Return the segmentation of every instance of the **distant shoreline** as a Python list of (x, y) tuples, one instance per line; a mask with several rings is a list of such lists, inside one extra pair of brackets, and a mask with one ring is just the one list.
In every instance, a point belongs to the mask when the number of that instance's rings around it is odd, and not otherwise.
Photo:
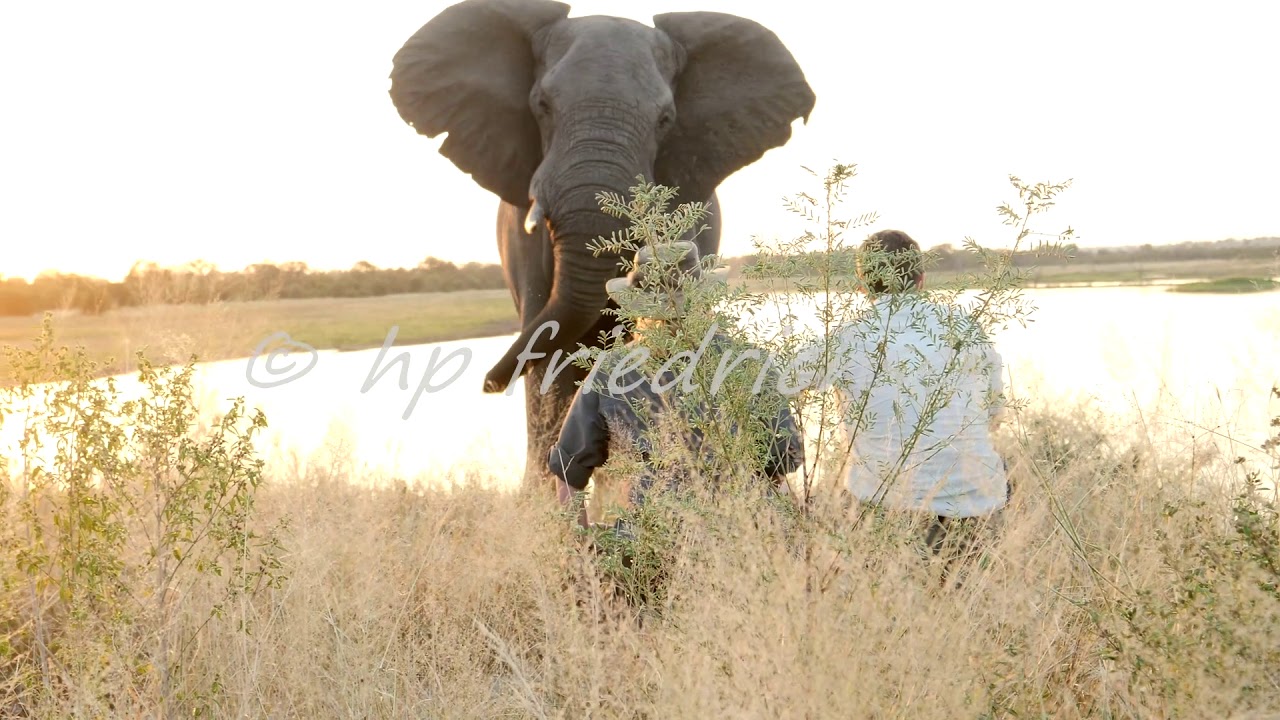
[[(382, 347), (392, 327), (397, 328), (394, 347), (509, 335), (520, 331), (510, 292), (502, 288), (344, 298), (316, 298), (240, 301), (203, 304), (155, 305), (120, 308), (95, 315), (66, 310), (55, 313), (54, 328), (56, 345), (82, 346), (98, 364), (101, 377), (136, 372), (135, 352), (145, 345), (148, 359), (158, 366), (184, 362), (194, 353), (202, 363), (249, 358), (264, 337), (286, 331), (292, 339), (322, 350), (349, 352)], [(1023, 287), (1028, 290), (1134, 287), (1166, 287), (1197, 282), (1209, 282), (1206, 292), (1213, 292), (1213, 282), (1236, 283), (1252, 268), (1239, 263), (1179, 262), (1148, 268), (1121, 266), (1093, 272), (1079, 268), (1045, 268)], [(0, 345), (30, 346), (39, 333), (43, 313), (22, 317), (0, 317)], [(792, 282), (744, 281), (751, 292), (785, 292)], [(936, 272), (928, 277), (933, 284), (955, 280), (956, 273)], [(2, 357), (4, 365), (0, 386), (12, 386), (15, 376)], [(1238, 288), (1225, 286), (1224, 292), (1239, 292)]]

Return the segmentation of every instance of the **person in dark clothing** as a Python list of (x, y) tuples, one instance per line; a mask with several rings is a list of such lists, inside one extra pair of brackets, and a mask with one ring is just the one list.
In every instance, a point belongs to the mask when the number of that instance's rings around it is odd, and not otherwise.
[[(680, 376), (688, 368), (670, 362), (659, 371), (646, 376), (628, 352), (649, 352), (640, 343), (645, 334), (682, 321), (685, 300), (678, 288), (650, 291), (650, 285), (675, 285), (674, 278), (664, 277), (655, 283), (654, 272), (670, 272), (655, 268), (655, 251), (649, 246), (637, 253), (635, 270), (625, 277), (609, 281), (608, 292), (620, 306), (632, 308), (637, 316), (635, 340), (603, 356), (570, 406), (558, 439), (547, 456), (550, 470), (559, 478), (559, 498), (567, 506), (579, 492), (585, 491), (594, 472), (621, 451), (638, 461), (628, 500), (637, 508), (655, 488), (680, 489), (698, 472), (699, 460), (713, 462), (721, 448), (711, 447), (700, 425), (720, 409), (693, 402), (680, 391)], [(761, 383), (767, 392), (753, 399), (751, 431), (766, 455), (758, 460), (759, 471), (777, 491), (783, 489), (786, 475), (803, 465), (803, 440), (784, 397), (771, 391), (777, 386), (775, 373), (773, 382)], [(702, 274), (696, 244), (683, 242), (662, 246), (681, 273), (696, 278)], [(735, 341), (713, 329), (705, 343), (712, 354), (750, 349), (745, 343)], [(736, 436), (743, 428), (731, 424), (731, 432)], [(584, 510), (578, 522), (586, 526)]]

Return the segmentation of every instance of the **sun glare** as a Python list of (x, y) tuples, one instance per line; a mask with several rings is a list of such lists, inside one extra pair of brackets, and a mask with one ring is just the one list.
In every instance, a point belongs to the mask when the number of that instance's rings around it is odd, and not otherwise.
[(5, 259), (4, 266), (0, 268), (0, 279), (22, 279), (29, 283), (33, 281), (43, 272), (54, 272), (53, 269), (43, 267), (37, 262), (20, 257), (15, 258), (11, 255)]
[[(450, 2), (381, 4), (354, 26), (347, 11), (306, 10), (308, 32), (296, 32), (297, 12), (277, 5), (246, 25), (236, 13), (112, 11), (66, 26), (46, 4), (15, 4), (0, 11), (0, 67), (23, 69), (4, 78), (7, 101), (27, 111), (0, 115), (1, 196), (0, 231), (7, 248), (0, 275), (33, 278), (45, 269), (120, 279), (138, 259), (171, 267), (202, 258), (230, 271), (258, 262), (305, 262), (312, 267), (348, 268), (362, 260), (381, 267), (411, 267), (428, 255), (454, 262), (500, 262), (491, 234), (495, 199), (435, 151), (438, 145), (405, 127), (386, 96), (391, 57), (408, 36)], [(1007, 234), (991, 208), (1008, 198), (1008, 172), (1032, 181), (1075, 179), (1069, 215), (1085, 246), (1102, 246), (1266, 236), (1276, 232), (1272, 208), (1280, 146), (1268, 125), (1277, 108), (1271, 96), (1250, 90), (1265, 85), (1266, 26), (1241, 8), (1218, 8), (1213, 13), (1034, 9), (1023, 19), (996, 8), (957, 10), (940, 3), (923, 24), (915, 11), (893, 4), (862, 6), (749, 4), (733, 0), (656, 0), (640, 9), (617, 0), (570, 2), (573, 16), (614, 13), (650, 24), (656, 13), (695, 9), (743, 13), (777, 32), (800, 60), (819, 100), (808, 124), (797, 122), (792, 139), (723, 183), (724, 254), (749, 254), (752, 235), (789, 234), (796, 227), (781, 198), (809, 187), (801, 166), (822, 168), (836, 160), (858, 164), (856, 206), (933, 244), (960, 244), (967, 234), (996, 247)], [(99, 108), (92, 135), (76, 125), (86, 106)], [(166, 34), (154, 28), (190, 22), (193, 33)], [(439, 232), (442, 218), (467, 226), (459, 235)], [(1132, 32), (1155, 18), (1161, 33)], [(231, 58), (222, 51), (232, 35), (238, 51)], [(54, 90), (85, 87), (88, 96)], [(1011, 58), (1037, 56), (1032, 65)]]
[(95, 262), (84, 257), (76, 257), (74, 265), (61, 265), (48, 263), (54, 258), (40, 248), (25, 251), (20, 247), (6, 248), (6, 256), (0, 267), (0, 279), (12, 279), (19, 278), (31, 283), (42, 274), (57, 274), (76, 275), (100, 278), (112, 281), (120, 281), (128, 271), (127, 265), (124, 269), (119, 268), (116, 262)]

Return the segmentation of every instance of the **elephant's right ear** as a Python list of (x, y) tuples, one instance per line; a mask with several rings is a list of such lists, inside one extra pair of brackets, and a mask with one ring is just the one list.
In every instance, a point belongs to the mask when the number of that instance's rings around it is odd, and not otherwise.
[(434, 138), (444, 131), (448, 134), (439, 151), (483, 187), (518, 207), (528, 203), (528, 186), (541, 158), (541, 135), (528, 103), (536, 66), (530, 37), (544, 26), (568, 17), (569, 5), (551, 0), (466, 0), (444, 10), (412, 36), (394, 56), (389, 95), (403, 120), (423, 135)]

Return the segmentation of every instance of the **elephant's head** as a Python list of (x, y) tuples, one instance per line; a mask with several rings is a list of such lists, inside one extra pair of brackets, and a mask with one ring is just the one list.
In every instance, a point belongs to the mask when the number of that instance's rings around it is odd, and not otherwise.
[(486, 378), (485, 391), (500, 392), (514, 379), (519, 354), (547, 321), (558, 322), (558, 333), (541, 332), (531, 350), (548, 354), (572, 348), (599, 319), (607, 301), (605, 282), (619, 272), (617, 256), (594, 256), (587, 243), (622, 229), (619, 221), (601, 212), (596, 194), (606, 190), (624, 195), (638, 177), (680, 189), (680, 202), (706, 201), (723, 179), (790, 139), (792, 121), (809, 116), (816, 99), (791, 53), (771, 31), (752, 21), (719, 12), (683, 12), (654, 16), (654, 27), (614, 17), (568, 18), (569, 5), (549, 0), (467, 0), (446, 9), (412, 36), (394, 57), (390, 95), (402, 118), (423, 136), (448, 134), (439, 151), (483, 187), (517, 208), (530, 208), (524, 232), (534, 234), (544, 222), (552, 240), (555, 268), (550, 299)]

